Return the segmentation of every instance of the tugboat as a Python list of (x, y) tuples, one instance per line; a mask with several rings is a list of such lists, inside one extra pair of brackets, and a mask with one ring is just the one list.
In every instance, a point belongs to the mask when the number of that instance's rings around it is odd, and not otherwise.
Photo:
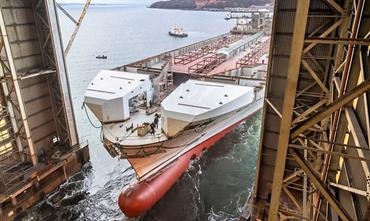
[(171, 36), (180, 37), (187, 37), (188, 35), (188, 34), (184, 32), (183, 28), (178, 27), (175, 25), (174, 25), (169, 32), (170, 37)]
[(121, 157), (127, 159), (136, 173), (136, 178), (120, 195), (118, 201), (120, 207), (127, 217), (134, 217), (144, 213), (154, 205), (171, 187), (176, 181), (187, 169), (192, 159), (196, 158), (205, 150), (262, 107), (263, 101), (263, 89), (258, 87), (246, 86), (202, 80), (184, 80), (165, 96), (160, 97), (159, 80), (162, 76), (124, 71), (112, 70), (101, 70), (89, 85), (85, 94), (84, 103), (92, 112), (102, 124), (102, 135), (104, 146), (113, 152), (119, 152)]

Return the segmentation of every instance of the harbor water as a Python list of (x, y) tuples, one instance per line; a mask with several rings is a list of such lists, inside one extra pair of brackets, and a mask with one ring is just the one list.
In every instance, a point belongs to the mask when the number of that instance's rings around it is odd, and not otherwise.
[[(101, 69), (109, 69), (154, 55), (228, 32), (235, 25), (233, 20), (226, 21), (224, 12), (190, 11), (151, 9), (139, 1), (134, 1), (124, 5), (91, 5), (72, 48), (66, 58), (76, 121), (80, 138), (89, 141), (91, 161), (84, 169), (41, 202), (16, 218), (18, 220), (142, 220), (168, 221), (179, 220), (185, 221), (196, 220), (238, 220), (255, 176), (255, 164), (258, 152), (261, 113), (256, 114), (218, 142), (199, 159), (193, 162), (188, 170), (166, 195), (149, 211), (143, 216), (131, 219), (126, 218), (118, 208), (117, 199), (121, 190), (134, 177), (134, 173), (127, 161), (117, 158), (112, 158), (104, 148), (100, 140), (101, 133), (98, 123), (90, 113), (91, 122), (82, 108), (84, 92), (90, 82)], [(74, 28), (74, 24), (60, 12), (59, 16), (64, 44), (66, 45)], [(190, 35), (186, 38), (169, 37), (168, 32), (173, 24), (180, 26)], [(81, 10), (81, 5), (64, 5), (65, 9), (77, 19)], [(108, 59), (95, 59), (99, 55), (105, 55)]]

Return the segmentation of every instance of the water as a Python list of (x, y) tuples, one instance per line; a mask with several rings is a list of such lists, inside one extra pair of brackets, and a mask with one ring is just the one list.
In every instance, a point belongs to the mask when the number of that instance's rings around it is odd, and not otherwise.
[[(120, 211), (116, 202), (118, 196), (122, 188), (130, 181), (134, 174), (127, 161), (111, 157), (105, 150), (100, 141), (100, 130), (91, 126), (84, 110), (81, 109), (84, 93), (88, 84), (101, 69), (109, 69), (153, 55), (228, 32), (234, 24), (223, 19), (224, 13), (214, 12), (149, 9), (145, 5), (136, 2), (117, 6), (94, 6), (90, 8), (72, 48), (67, 56), (67, 61), (72, 97), (79, 135), (80, 137), (89, 141), (91, 162), (78, 174), (43, 201), (20, 216), (21, 220), (154, 220), (159, 221), (186, 220), (238, 220), (242, 208), (255, 175), (255, 163), (257, 156), (260, 125), (260, 113), (239, 126), (236, 130), (226, 136), (198, 160), (194, 162), (186, 173), (163, 198), (144, 216), (133, 219), (127, 219)], [(72, 22), (67, 19), (64, 15), (60, 13), (60, 22), (65, 46), (74, 27)], [(175, 23), (183, 28), (189, 34), (189, 38), (176, 38), (168, 36), (169, 29)], [(65, 6), (68, 12), (77, 17), (81, 10), (81, 6)], [(96, 60), (95, 55), (103, 54), (107, 56), (108, 60)]]

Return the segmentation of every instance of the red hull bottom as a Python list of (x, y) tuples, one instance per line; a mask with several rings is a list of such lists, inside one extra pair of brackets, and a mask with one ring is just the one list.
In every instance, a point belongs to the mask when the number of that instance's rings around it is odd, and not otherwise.
[(200, 155), (202, 151), (209, 148), (243, 121), (246, 119), (244, 119), (227, 128), (198, 145), (191, 150), (180, 157), (175, 161), (160, 172), (160, 174), (152, 179), (137, 183), (120, 193), (118, 200), (119, 207), (126, 216), (130, 218), (135, 217), (147, 211), (158, 201), (159, 201), (172, 186), (187, 169), (189, 166), (191, 159)]

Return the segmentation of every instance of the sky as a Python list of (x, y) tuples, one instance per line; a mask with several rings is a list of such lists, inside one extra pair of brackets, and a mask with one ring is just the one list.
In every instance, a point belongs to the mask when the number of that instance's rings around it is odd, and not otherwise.
[[(142, 3), (146, 4), (151, 3), (157, 1), (155, 0), (92, 0), (91, 2), (92, 4), (97, 3), (114, 4), (121, 4), (138, 3)], [(84, 3), (87, 1), (85, 0), (55, 0), (59, 3)]]

